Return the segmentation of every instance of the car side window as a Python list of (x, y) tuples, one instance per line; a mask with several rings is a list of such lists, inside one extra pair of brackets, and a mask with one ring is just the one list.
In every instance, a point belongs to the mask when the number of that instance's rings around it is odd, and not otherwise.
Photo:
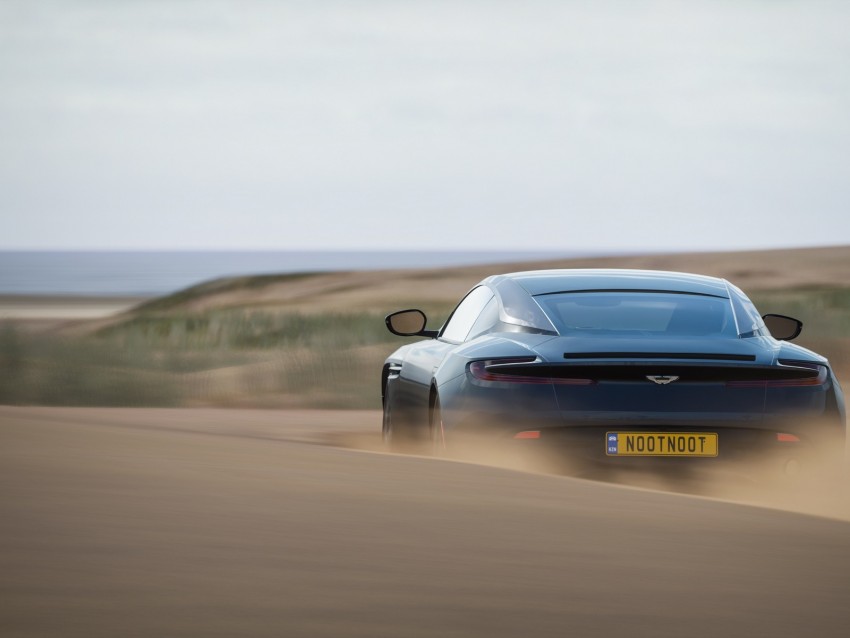
[(465, 340), (470, 340), (475, 338), (490, 331), (500, 320), (499, 305), (494, 295), (484, 308), (470, 330)]
[(484, 308), (493, 297), (493, 292), (486, 286), (479, 286), (471, 291), (460, 303), (450, 317), (448, 322), (441, 332), (440, 338), (449, 341), (459, 343), (464, 341)]
[(729, 285), (733, 292), (730, 296), (737, 320), (739, 336), (743, 338), (766, 335), (770, 335), (766, 327), (762, 318), (753, 304), (739, 288)]

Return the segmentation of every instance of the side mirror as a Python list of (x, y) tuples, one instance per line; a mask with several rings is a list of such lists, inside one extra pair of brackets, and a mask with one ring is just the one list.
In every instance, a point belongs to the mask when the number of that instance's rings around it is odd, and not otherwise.
[(416, 309), (410, 309), (392, 313), (385, 318), (385, 322), (387, 327), (390, 332), (399, 336), (417, 336), (436, 337), (438, 333), (435, 331), (425, 329), (427, 318), (423, 311)]
[(775, 314), (767, 314), (763, 316), (764, 322), (772, 336), (776, 339), (789, 341), (795, 339), (801, 332), (803, 325), (801, 321), (787, 316)]

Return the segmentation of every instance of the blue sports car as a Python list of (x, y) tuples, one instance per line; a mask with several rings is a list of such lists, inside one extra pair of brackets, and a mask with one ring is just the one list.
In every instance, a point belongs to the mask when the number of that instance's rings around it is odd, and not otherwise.
[(384, 438), (394, 446), (426, 442), (439, 450), (468, 435), (484, 435), (488, 440), (554, 448), (582, 467), (625, 467), (649, 464), (703, 466), (763, 458), (790, 472), (813, 456), (843, 458), (846, 412), (842, 392), (826, 358), (789, 342), (801, 333), (801, 321), (781, 315), (760, 315), (743, 291), (723, 279), (684, 273), (630, 270), (544, 270), (491, 276), (479, 283), (462, 299), (440, 330), (429, 330), (424, 312), (412, 308), (387, 315), (386, 327), (396, 335), (427, 338), (402, 346), (387, 358), (381, 375)]

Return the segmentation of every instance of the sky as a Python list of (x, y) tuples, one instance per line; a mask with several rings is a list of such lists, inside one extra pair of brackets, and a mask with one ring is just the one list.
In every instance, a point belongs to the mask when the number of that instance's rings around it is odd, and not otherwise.
[(0, 249), (347, 249), (636, 251), (757, 248), (850, 243), (850, 2), (755, 0), (674, 2), (403, 0), (300, 1), (0, 0)]

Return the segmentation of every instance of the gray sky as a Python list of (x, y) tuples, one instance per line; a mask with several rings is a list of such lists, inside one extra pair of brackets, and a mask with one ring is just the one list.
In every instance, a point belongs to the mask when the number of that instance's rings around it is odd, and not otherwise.
[(321, 1), (287, 2), (0, 0), (0, 248), (353, 248), (622, 250), (728, 248), (850, 243), (850, 2), (787, 1), (669, 2)]

